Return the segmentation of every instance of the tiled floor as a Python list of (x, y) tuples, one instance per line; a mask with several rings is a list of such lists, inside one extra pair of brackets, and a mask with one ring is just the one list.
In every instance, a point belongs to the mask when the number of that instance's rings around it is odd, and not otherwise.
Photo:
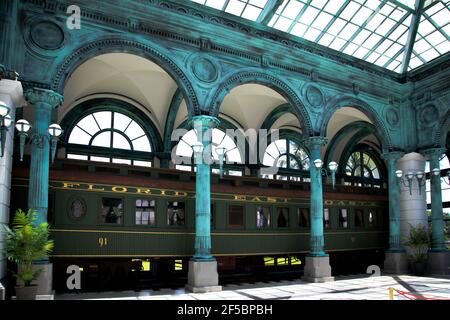
[[(363, 276), (339, 277), (334, 282), (322, 283), (307, 283), (299, 280), (249, 284), (229, 285), (223, 287), (223, 291), (219, 292), (200, 294), (189, 293), (182, 288), (176, 290), (168, 289), (138, 291), (107, 292), (95, 293), (67, 294), (55, 295), (56, 300), (84, 299), (93, 300), (101, 299), (120, 300), (124, 299), (129, 300), (257, 300), (272, 299), (295, 300), (389, 300), (388, 288), (392, 287), (399, 290), (414, 293), (429, 298), (450, 299), (450, 277), (440, 278), (405, 276), (387, 276), (371, 277)], [(409, 300), (396, 292), (393, 299), (398, 300)]]

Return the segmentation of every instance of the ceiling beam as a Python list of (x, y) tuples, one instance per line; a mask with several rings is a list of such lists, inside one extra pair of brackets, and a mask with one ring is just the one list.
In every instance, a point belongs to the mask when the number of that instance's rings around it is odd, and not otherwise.
[(416, 0), (416, 11), (413, 15), (411, 21), (411, 25), (409, 31), (407, 42), (405, 46), (405, 53), (403, 59), (402, 66), (400, 72), (401, 74), (405, 74), (408, 70), (409, 63), (414, 45), (420, 21), (424, 6), (425, 0)]
[(394, 0), (389, 0), (389, 1), (397, 6), (402, 8), (408, 11), (413, 13), (417, 7), (417, 3), (416, 2), (415, 8), (410, 8), (409, 6), (402, 3), (398, 1)]
[(264, 25), (268, 25), (268, 24), (271, 20), (275, 14), (277, 10), (284, 1), (285, 0), (269, 0), (262, 11), (258, 17), (256, 21)]

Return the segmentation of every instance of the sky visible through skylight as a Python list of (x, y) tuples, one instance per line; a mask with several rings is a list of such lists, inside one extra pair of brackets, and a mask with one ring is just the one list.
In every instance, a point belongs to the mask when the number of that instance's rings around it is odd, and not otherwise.
[[(416, 0), (399, 0), (395, 1), (379, 0), (284, 0), (268, 23), (268, 26), (319, 44), (399, 73), (412, 70), (450, 51), (450, 0), (425, 0), (421, 14), (417, 15)], [(276, 1), (272, 0), (190, 0), (253, 21), (261, 22)], [(413, 44), (409, 45), (411, 31), (415, 21), (418, 25)], [(406, 52), (410, 52), (410, 59), (403, 65)]]

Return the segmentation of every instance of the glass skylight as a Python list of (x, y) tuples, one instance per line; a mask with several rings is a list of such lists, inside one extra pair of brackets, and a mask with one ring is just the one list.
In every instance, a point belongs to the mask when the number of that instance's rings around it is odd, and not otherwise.
[[(399, 73), (405, 72), (404, 56), (411, 51), (410, 58), (407, 62), (407, 70), (412, 70), (450, 51), (450, 0), (425, 0), (423, 8), (418, 14), (415, 0), (284, 0), (278, 8), (274, 7), (276, 1), (272, 0), (190, 0), (195, 2), (251, 20), (260, 22), (269, 17), (268, 26), (322, 45)], [(418, 25), (416, 34), (410, 38), (410, 33), (415, 20)], [(413, 45), (409, 45), (408, 38), (414, 39)]]

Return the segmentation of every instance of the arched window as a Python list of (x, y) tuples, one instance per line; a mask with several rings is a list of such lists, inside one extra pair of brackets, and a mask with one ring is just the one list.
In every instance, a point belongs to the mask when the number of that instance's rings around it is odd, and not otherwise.
[[(369, 153), (362, 151), (354, 151), (350, 156), (346, 162), (345, 168), (345, 172), (347, 176), (357, 178), (353, 183), (354, 185), (361, 186), (369, 186), (373, 185), (373, 179), (381, 179), (380, 169), (377, 165), (375, 160)], [(352, 182), (346, 182), (346, 184), (352, 184)], [(379, 187), (379, 184), (374, 186)], [(363, 180), (362, 182), (361, 177)]]
[[(239, 167), (233, 167), (233, 164), (242, 164), (242, 157), (239, 149), (233, 139), (220, 129), (214, 128), (212, 131), (212, 144), (211, 149), (214, 162), (212, 171), (215, 175), (219, 173), (218, 165), (219, 163), (219, 157), (216, 151), (219, 148), (225, 148), (226, 152), (226, 159), (224, 159), (224, 174), (242, 176), (243, 172)], [(196, 130), (192, 129), (182, 137), (176, 147), (176, 155), (185, 158), (183, 164), (176, 164), (176, 169), (186, 171), (195, 171), (195, 166), (192, 166), (193, 151), (192, 146), (199, 143)]]
[(124, 114), (116, 111), (96, 111), (85, 116), (75, 124), (71, 130), (68, 140), (68, 151), (67, 158), (74, 159), (118, 163), (152, 167), (150, 152), (152, 152), (152, 148), (149, 137), (144, 130), (135, 120)]
[(304, 149), (299, 146), (296, 142), (286, 139), (280, 139), (273, 142), (267, 147), (263, 157), (263, 166), (276, 167), (280, 169), (278, 174), (273, 175), (267, 174), (262, 175), (263, 178), (285, 180), (301, 181), (301, 175), (299, 175), (299, 171), (308, 171), (310, 167), (310, 160), (308, 155)]

